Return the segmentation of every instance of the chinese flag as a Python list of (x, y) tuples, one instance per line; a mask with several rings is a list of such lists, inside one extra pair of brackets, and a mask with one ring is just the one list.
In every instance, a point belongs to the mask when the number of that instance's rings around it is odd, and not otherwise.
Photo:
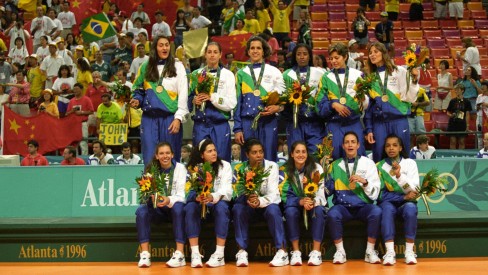
[(81, 124), (81, 117), (73, 115), (60, 119), (56, 118), (44, 113), (30, 117), (24, 117), (15, 113), (9, 108), (5, 106), (4, 110), (2, 126), (3, 142), (3, 153), (7, 155), (15, 154), (19, 154), (23, 155), (27, 154), (27, 143), (29, 139), (34, 139), (40, 143), (39, 152), (41, 154), (64, 148), (69, 145), (82, 139)]
[[(71, 2), (70, 9), (74, 14), (76, 19), (77, 25), (80, 25), (83, 20), (84, 19), (88, 17), (101, 12), (101, 5), (100, 0), (73, 0), (75, 1)], [(78, 34), (79, 30), (78, 31), (78, 26), (74, 26), (72, 31), (75, 35)]]
[(222, 48), (222, 58), (224, 59), (226, 54), (232, 52), (236, 61), (245, 61), (249, 59), (246, 55), (246, 46), (247, 42), (252, 35), (253, 34), (245, 34), (230, 36), (214, 36), (210, 39), (220, 44)]

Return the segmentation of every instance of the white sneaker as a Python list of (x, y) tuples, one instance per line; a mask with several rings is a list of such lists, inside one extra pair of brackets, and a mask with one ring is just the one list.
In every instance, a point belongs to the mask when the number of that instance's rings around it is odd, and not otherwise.
[(385, 255), (383, 257), (383, 265), (388, 266), (392, 266), (396, 263), (395, 252), (391, 251), (387, 251)]
[(405, 263), (409, 265), (412, 265), (417, 264), (417, 260), (416, 259), (417, 255), (412, 251), (405, 251)]
[(248, 254), (245, 250), (241, 249), (241, 251), (240, 249), (236, 255), (236, 266), (239, 267), (247, 267), (248, 265)]
[(290, 254), (290, 265), (293, 266), (301, 266), (302, 264), (301, 252), (297, 250), (298, 251), (291, 251)]
[(333, 263), (336, 264), (342, 264), (346, 262), (347, 261), (345, 251), (341, 250), (337, 250), (333, 257)]
[(269, 264), (270, 266), (275, 267), (279, 267), (284, 266), (289, 264), (289, 262), (288, 253), (283, 250), (284, 249), (279, 249), (276, 253), (273, 259)]
[(179, 251), (178, 250), (174, 252), (170, 260), (166, 262), (166, 265), (170, 267), (181, 267), (186, 265), (185, 258), (183, 254)]
[(191, 256), (191, 267), (194, 268), (199, 268), (203, 267), (202, 260), (200, 260), (204, 257), (199, 253), (198, 252), (196, 253), (192, 253)]
[(365, 254), (365, 257), (364, 261), (373, 264), (378, 264), (382, 262), (378, 256), (378, 251), (374, 250), (367, 250)]
[(223, 254), (219, 254), (215, 253), (211, 255), (210, 259), (206, 262), (206, 266), (209, 267), (218, 267), (223, 266), (225, 265), (224, 256)]
[(308, 266), (318, 266), (322, 264), (322, 256), (320, 251), (314, 250), (309, 254)]
[(150, 253), (147, 251), (142, 251), (144, 252), (140, 253), (140, 259), (138, 265), (139, 268), (150, 267), (151, 265), (151, 261), (150, 257), (151, 257)]

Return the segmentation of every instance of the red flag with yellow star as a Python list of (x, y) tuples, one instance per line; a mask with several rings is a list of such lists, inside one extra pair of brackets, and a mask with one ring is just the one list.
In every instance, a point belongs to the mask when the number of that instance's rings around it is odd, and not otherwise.
[[(74, 14), (78, 25), (86, 18), (93, 15), (101, 12), (101, 5), (100, 0), (75, 0), (69, 3), (71, 3), (70, 9)], [(72, 32), (76, 34), (78, 33), (77, 25), (76, 29)]]
[(246, 46), (247, 42), (252, 35), (253, 34), (243, 34), (231, 36), (215, 36), (211, 37), (212, 41), (218, 42), (222, 48), (222, 58), (224, 59), (226, 54), (232, 52), (234, 55), (234, 60), (239, 61), (245, 61), (249, 59), (246, 55)]
[(69, 145), (82, 139), (81, 124), (81, 117), (73, 115), (60, 119), (56, 118), (44, 113), (30, 117), (24, 117), (15, 113), (9, 108), (5, 106), (4, 108), (2, 124), (3, 146), (3, 154), (8, 155), (15, 154), (19, 154), (23, 155), (27, 154), (27, 143), (29, 139), (34, 139), (40, 143), (39, 153), (42, 154), (64, 148)]

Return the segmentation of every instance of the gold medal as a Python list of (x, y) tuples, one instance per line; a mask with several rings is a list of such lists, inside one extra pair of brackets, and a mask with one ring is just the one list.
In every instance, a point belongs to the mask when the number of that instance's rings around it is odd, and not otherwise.
[(349, 184), (349, 188), (350, 190), (354, 190), (356, 187), (356, 182), (352, 182), (350, 183)]
[(256, 89), (258, 90), (254, 90), (253, 94), (256, 96), (260, 96), (261, 94), (260, 90)]
[(157, 86), (156, 89), (157, 94), (158, 93), (162, 93), (163, 91), (163, 87), (161, 86)]
[(383, 102), (388, 102), (389, 100), (389, 99), (388, 95), (383, 95), (381, 98)]
[(396, 174), (394, 170), (392, 168), (389, 173), (391, 176), (395, 176)]
[(341, 97), (339, 101), (340, 103), (344, 105), (344, 103), (345, 105), (347, 101), (345, 97)]

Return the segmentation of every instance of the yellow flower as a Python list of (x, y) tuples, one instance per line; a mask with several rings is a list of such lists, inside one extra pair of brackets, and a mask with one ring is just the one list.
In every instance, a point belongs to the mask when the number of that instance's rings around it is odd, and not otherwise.
[(256, 185), (252, 182), (249, 182), (245, 184), (246, 189), (251, 191), (254, 190), (255, 186)]
[(293, 104), (298, 105), (302, 103), (302, 96), (301, 92), (294, 92), (292, 93), (291, 93), (289, 98), (289, 102)]
[(204, 185), (203, 189), (201, 194), (206, 197), (207, 196), (210, 194), (210, 191), (212, 187), (212, 186), (213, 185), (208, 183)]
[(304, 190), (305, 195), (314, 195), (318, 190), (318, 185), (312, 182), (312, 183), (307, 184), (307, 185)]
[(409, 67), (410, 68), (415, 66), (416, 64), (416, 57), (415, 53), (409, 52), (411, 53), (406, 54), (405, 56), (405, 60), (407, 67)]

